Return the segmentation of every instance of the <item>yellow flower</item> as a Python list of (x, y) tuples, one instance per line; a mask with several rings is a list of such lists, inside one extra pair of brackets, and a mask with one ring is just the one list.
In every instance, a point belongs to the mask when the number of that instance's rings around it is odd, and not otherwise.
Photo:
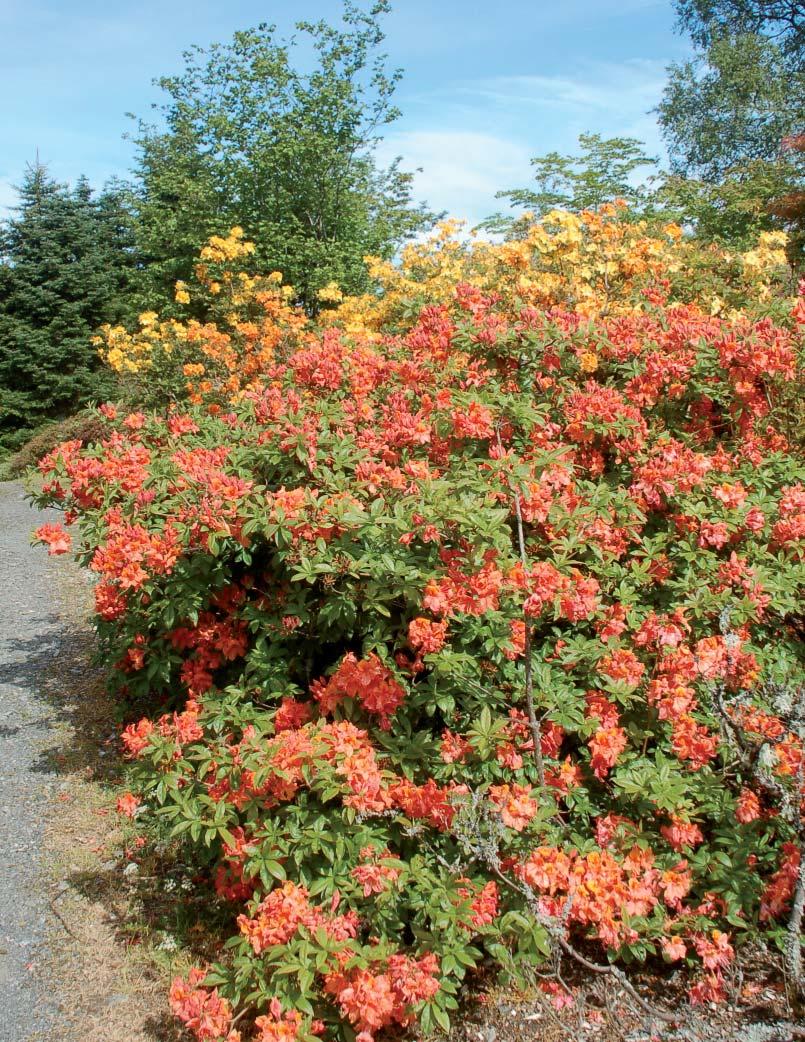
[(330, 281), (317, 292), (317, 298), (324, 303), (340, 303), (343, 299), (343, 293), (338, 285), (335, 281)]

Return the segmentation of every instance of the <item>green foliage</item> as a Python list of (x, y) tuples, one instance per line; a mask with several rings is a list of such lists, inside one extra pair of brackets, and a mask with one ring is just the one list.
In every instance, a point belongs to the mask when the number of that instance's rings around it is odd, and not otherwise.
[[(660, 193), (667, 202), (683, 206), (701, 236), (715, 238), (741, 246), (760, 231), (781, 228), (792, 234), (791, 259), (797, 265), (802, 262), (802, 194), (805, 183), (805, 167), (800, 150), (786, 146), (801, 129), (805, 100), (805, 67), (802, 62), (805, 27), (801, 4), (791, 0), (676, 0), (680, 27), (690, 34), (698, 50), (693, 60), (670, 66), (668, 82), (658, 113), (671, 158), (672, 176), (666, 179)], [(791, 206), (792, 195), (801, 201), (799, 206)]]
[(805, 16), (800, 0), (674, 0), (680, 24), (691, 36), (698, 47), (707, 48), (715, 39), (728, 35), (757, 34), (772, 37), (784, 53), (796, 59), (801, 59), (805, 46)]
[[(162, 107), (164, 129), (140, 123), (138, 174), (140, 179), (138, 242), (144, 258), (143, 300), (151, 307), (170, 299), (175, 281), (189, 279), (198, 249), (209, 237), (240, 224), (257, 245), (260, 270), (280, 270), (309, 310), (317, 309), (317, 291), (333, 280), (350, 293), (366, 287), (364, 255), (390, 256), (399, 243), (430, 224), (431, 214), (411, 202), (411, 175), (400, 170), (397, 163), (379, 170), (374, 155), (380, 131), (399, 115), (391, 100), (401, 72), (388, 72), (378, 48), (384, 39), (379, 20), (389, 6), (382, 0), (366, 11), (346, 2), (341, 29), (322, 22), (297, 24), (300, 39), (278, 40), (275, 27), (265, 24), (235, 34), (231, 42), (186, 51), (184, 72), (157, 81), (169, 98)], [(299, 47), (313, 50), (313, 67), (302, 72), (305, 58), (294, 64)]]
[(760, 160), (772, 163), (779, 157), (782, 139), (798, 130), (805, 107), (805, 71), (792, 68), (776, 43), (757, 34), (716, 38), (704, 54), (692, 61), (670, 67), (668, 84), (659, 108), (659, 119), (668, 143), (673, 170), (716, 180), (726, 177), (738, 164)]
[(772, 164), (760, 160), (748, 162), (720, 181), (711, 181), (667, 172), (657, 179), (654, 189), (654, 204), (679, 222), (691, 224), (700, 240), (727, 244), (738, 249), (747, 249), (756, 241), (760, 232), (776, 230), (781, 224), (792, 237), (791, 261), (795, 263), (802, 257), (796, 224), (790, 221), (780, 221), (773, 211), (779, 199), (784, 198), (800, 175), (796, 166), (803, 167), (802, 156), (792, 155)]
[(103, 370), (90, 336), (100, 323), (125, 318), (124, 295), (132, 264), (128, 231), (129, 219), (118, 186), (112, 185), (96, 199), (83, 178), (72, 191), (51, 179), (42, 165), (30, 166), (19, 191), (20, 199), (15, 216), (0, 229), (0, 444), (13, 448), (23, 443), (30, 432), (48, 419), (67, 415), (92, 398), (111, 394), (114, 384), (108, 370)]
[[(585, 209), (594, 209), (617, 198), (629, 202), (631, 212), (639, 217), (650, 204), (650, 193), (645, 184), (635, 184), (635, 173), (641, 170), (644, 174), (657, 165), (657, 160), (645, 154), (642, 143), (634, 138), (602, 139), (600, 135), (587, 133), (579, 136), (580, 153), (575, 156), (563, 156), (556, 152), (532, 159), (536, 188), (513, 189), (496, 193), (496, 198), (507, 200), (511, 206), (524, 210), (538, 217), (554, 209), (564, 209), (576, 212)], [(516, 221), (511, 216), (496, 214), (485, 221), (482, 226), (494, 232), (511, 232)]]

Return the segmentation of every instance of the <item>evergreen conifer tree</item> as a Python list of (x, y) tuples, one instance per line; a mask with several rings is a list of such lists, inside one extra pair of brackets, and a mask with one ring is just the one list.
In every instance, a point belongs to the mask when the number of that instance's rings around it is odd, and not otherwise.
[(130, 226), (122, 194), (116, 185), (95, 198), (87, 179), (81, 178), (72, 190), (54, 180), (39, 161), (27, 168), (13, 217), (0, 227), (0, 445), (12, 449), (45, 420), (64, 417), (91, 399), (110, 393), (109, 376), (102, 371), (91, 336), (102, 322), (121, 320), (126, 309), (125, 291), (134, 256), (129, 243)]

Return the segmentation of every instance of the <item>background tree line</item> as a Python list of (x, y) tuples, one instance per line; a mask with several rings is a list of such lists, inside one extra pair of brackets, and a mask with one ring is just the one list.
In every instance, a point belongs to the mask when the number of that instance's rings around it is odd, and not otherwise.
[[(156, 122), (137, 121), (134, 179), (107, 185), (96, 196), (83, 178), (73, 189), (55, 182), (38, 162), (26, 170), (14, 216), (0, 227), (0, 451), (17, 447), (46, 420), (62, 417), (113, 391), (91, 343), (91, 332), (103, 322), (125, 322), (144, 309), (171, 311), (176, 281), (187, 279), (201, 244), (237, 224), (256, 245), (255, 269), (281, 271), (306, 310), (316, 312), (319, 290), (334, 280), (348, 294), (368, 288), (364, 255), (391, 257), (403, 242), (432, 225), (437, 215), (413, 198), (412, 174), (396, 163), (380, 167), (375, 150), (384, 130), (400, 116), (392, 98), (402, 71), (390, 68), (381, 47), (388, 0), (379, 0), (366, 9), (345, 2), (341, 25), (299, 22), (296, 39), (282, 40), (270, 24), (236, 33), (230, 42), (187, 50), (182, 73), (159, 80), (165, 97)], [(619, 196), (629, 200), (635, 219), (678, 220), (693, 234), (741, 247), (764, 229), (783, 228), (792, 236), (791, 262), (801, 265), (805, 222), (805, 126), (805, 17), (800, 0), (674, 0), (680, 29), (695, 45), (693, 60), (672, 67), (658, 114), (671, 165), (663, 172), (638, 140), (582, 135), (578, 156), (550, 154), (533, 159), (534, 184), (498, 193), (510, 212), (489, 217), (484, 226), (503, 235), (517, 235), (518, 213), (591, 207)], [(299, 70), (300, 39), (313, 46), (313, 69)]]

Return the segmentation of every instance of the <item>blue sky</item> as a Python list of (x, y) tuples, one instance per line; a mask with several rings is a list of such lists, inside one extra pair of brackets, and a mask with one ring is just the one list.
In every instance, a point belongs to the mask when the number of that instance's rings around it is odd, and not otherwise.
[[(417, 194), (435, 207), (476, 222), (496, 209), (495, 190), (529, 183), (529, 157), (553, 150), (572, 151), (580, 131), (640, 137), (655, 154), (663, 151), (652, 110), (661, 95), (667, 63), (688, 55), (687, 41), (675, 34), (672, 0), (435, 0), (396, 0), (386, 26), (390, 62), (406, 70), (396, 98), (404, 117), (388, 131), (380, 152), (383, 160), (402, 154), (407, 168), (423, 167), (416, 180)], [(181, 69), (181, 52), (190, 45), (228, 39), (232, 32), (267, 20), (290, 32), (295, 19), (338, 19), (339, 0), (263, 0), (142, 0), (118, 3), (99, 0), (2, 0), (0, 7), (0, 94), (4, 116), (0, 122), (0, 212), (15, 200), (12, 188), (37, 150), (55, 178), (72, 182), (82, 172), (95, 184), (129, 173), (134, 148), (123, 136), (133, 125), (124, 113), (147, 115), (160, 96), (151, 79)]]

